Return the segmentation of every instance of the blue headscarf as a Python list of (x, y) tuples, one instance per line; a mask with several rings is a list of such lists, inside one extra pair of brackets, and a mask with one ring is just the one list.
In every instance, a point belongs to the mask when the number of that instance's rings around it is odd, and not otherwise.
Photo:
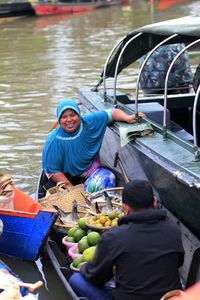
[(54, 173), (61, 172), (70, 174), (72, 176), (76, 176), (82, 174), (91, 164), (95, 159), (99, 152), (107, 125), (109, 121), (108, 113), (105, 111), (96, 112), (81, 116), (79, 108), (75, 101), (69, 99), (65, 99), (58, 104), (57, 111), (58, 122), (64, 110), (69, 109), (73, 110), (80, 116), (80, 124), (74, 133), (70, 133), (62, 129), (60, 125), (49, 134), (44, 146), (42, 158), (42, 167), (46, 173)]
[(77, 104), (74, 100), (69, 99), (65, 99), (59, 103), (57, 107), (57, 117), (58, 121), (59, 121), (62, 114), (65, 110), (70, 109), (75, 111), (79, 116), (80, 118), (80, 110)]

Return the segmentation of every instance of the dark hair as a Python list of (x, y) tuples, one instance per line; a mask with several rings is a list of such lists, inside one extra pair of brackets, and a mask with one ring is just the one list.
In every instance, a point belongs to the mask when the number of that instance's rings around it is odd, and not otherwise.
[(138, 210), (136, 209), (148, 208), (152, 207), (152, 206), (154, 199), (153, 191), (152, 187), (148, 181), (144, 180), (133, 180), (126, 184), (123, 190), (122, 195), (122, 202), (129, 205), (132, 208)]

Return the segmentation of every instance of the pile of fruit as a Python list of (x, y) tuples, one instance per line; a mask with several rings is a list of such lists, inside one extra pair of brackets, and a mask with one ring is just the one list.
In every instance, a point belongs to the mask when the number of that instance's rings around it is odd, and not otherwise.
[(74, 242), (78, 244), (77, 250), (73, 253), (82, 254), (80, 257), (74, 259), (72, 263), (72, 267), (79, 269), (81, 263), (86, 262), (92, 259), (94, 255), (96, 248), (96, 246), (100, 239), (100, 235), (99, 233), (88, 228), (86, 224), (86, 217), (83, 217), (78, 220), (78, 227), (73, 227), (68, 230), (68, 235), (66, 239), (66, 241), (70, 242)]
[(89, 225), (91, 225), (99, 227), (111, 227), (118, 226), (118, 219), (124, 216), (124, 213), (122, 212), (118, 213), (114, 211), (112, 211), (107, 215), (103, 215), (105, 214), (100, 213), (95, 216), (91, 216), (87, 221)]

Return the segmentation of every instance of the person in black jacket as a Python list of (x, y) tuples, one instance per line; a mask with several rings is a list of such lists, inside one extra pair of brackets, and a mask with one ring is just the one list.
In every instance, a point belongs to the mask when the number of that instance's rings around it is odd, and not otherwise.
[[(184, 256), (184, 251), (182, 243), (181, 234), (178, 225), (167, 217), (165, 209), (156, 209), (156, 202), (151, 185), (147, 181), (141, 180), (134, 180), (125, 185), (122, 196), (123, 209), (125, 213), (125, 217), (119, 219), (119, 225), (102, 234), (100, 241), (98, 244), (93, 260), (86, 263), (81, 266), (80, 273), (73, 274), (70, 280), (70, 283), (75, 292), (91, 300), (102, 300), (106, 299), (125, 300), (158, 300), (167, 292), (174, 289), (181, 289), (181, 285), (179, 275), (179, 267), (183, 264)], [(113, 278), (113, 269), (114, 272), (115, 287), (111, 289), (106, 285)]]

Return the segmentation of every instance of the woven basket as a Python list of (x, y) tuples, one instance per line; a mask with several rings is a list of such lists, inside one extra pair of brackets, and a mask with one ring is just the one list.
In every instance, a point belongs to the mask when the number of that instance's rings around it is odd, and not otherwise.
[[(39, 203), (46, 208), (52, 208), (54, 204), (55, 205), (56, 205), (60, 208), (67, 213), (72, 211), (72, 200), (76, 200), (78, 204), (85, 205), (86, 203), (83, 195), (85, 194), (83, 184), (78, 184), (80, 185), (73, 186), (69, 189), (63, 189), (59, 187), (54, 187), (48, 190), (48, 195), (45, 197), (39, 200)], [(85, 209), (81, 208), (81, 212), (85, 211), (83, 210)], [(78, 206), (78, 211), (80, 211), (80, 209)]]
[[(104, 191), (114, 196), (118, 197), (119, 204), (120, 202), (121, 204), (121, 200), (123, 189), (123, 187), (112, 187), (114, 188), (110, 188), (104, 189), (100, 191), (89, 194), (87, 197), (89, 200), (95, 203), (96, 201), (94, 197), (95, 194), (96, 196), (96, 200), (98, 197), (97, 198), (98, 194), (101, 199), (101, 193), (102, 195)], [(105, 203), (105, 199), (104, 201), (102, 197), (102, 200), (99, 200), (96, 202), (101, 203)]]

